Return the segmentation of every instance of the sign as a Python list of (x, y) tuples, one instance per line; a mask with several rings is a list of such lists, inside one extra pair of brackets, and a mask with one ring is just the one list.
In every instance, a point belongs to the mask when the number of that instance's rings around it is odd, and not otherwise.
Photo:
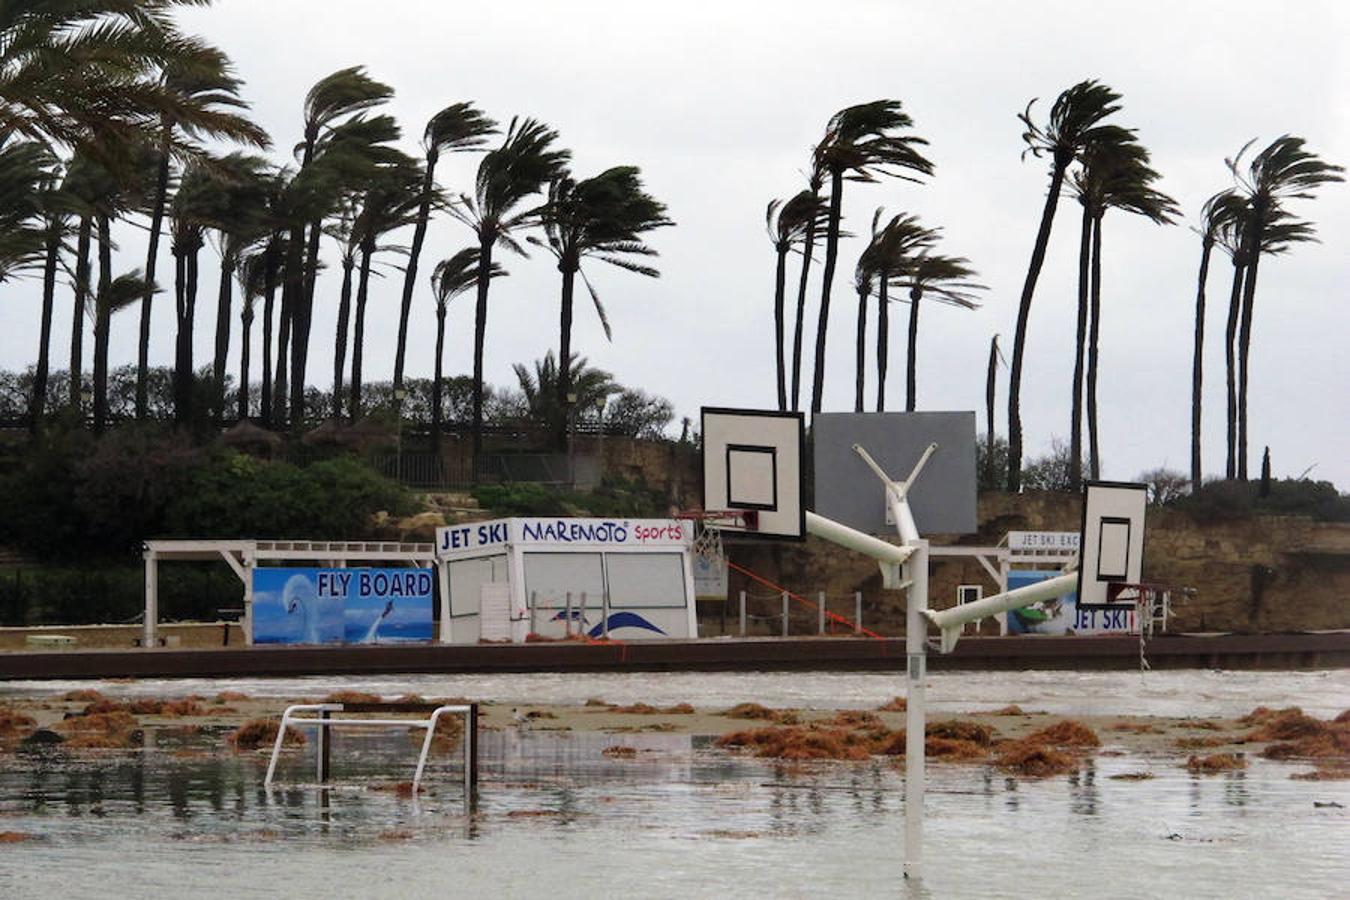
[(253, 639), (255, 643), (298, 644), (364, 644), (430, 641), (433, 636), (432, 600), (434, 579), (430, 568), (254, 568), (253, 573)]
[(691, 536), (689, 523), (675, 519), (542, 518), (512, 518), (438, 528), (436, 535), (436, 551), (438, 556), (454, 555), (465, 551), (509, 545), (531, 545), (604, 547), (608, 546), (681, 548), (687, 546)]
[(695, 594), (698, 599), (726, 601), (728, 596), (728, 568), (725, 559), (712, 560), (699, 554), (694, 554), (691, 559), (695, 586)]
[(1009, 549), (1013, 551), (1054, 551), (1068, 553), (1077, 551), (1080, 546), (1080, 532), (1018, 531), (1010, 531), (1007, 535)]
[[(1059, 597), (1009, 611), (1007, 615), (1008, 634), (1098, 635), (1107, 634), (1138, 634), (1134, 606), (1109, 610), (1085, 609), (1079, 605), (1077, 592), (1070, 592)], [(1013, 570), (1008, 573), (1008, 589), (1012, 590), (1062, 575), (1056, 571)]]

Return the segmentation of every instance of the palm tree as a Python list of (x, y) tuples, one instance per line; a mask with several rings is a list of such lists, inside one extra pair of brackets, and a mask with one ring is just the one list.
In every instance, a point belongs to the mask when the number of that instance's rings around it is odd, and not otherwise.
[(1199, 490), (1202, 480), (1201, 440), (1203, 367), (1203, 352), (1206, 300), (1206, 286), (1212, 249), (1226, 229), (1241, 217), (1243, 201), (1233, 190), (1223, 190), (1207, 199), (1201, 209), (1201, 228), (1197, 230), (1203, 240), (1197, 285), (1192, 378), (1191, 457), (1191, 489), (1193, 493)]
[[(778, 400), (780, 412), (788, 409), (787, 369), (785, 341), (785, 298), (786, 262), (788, 254), (799, 246), (804, 254), (809, 255), (815, 229), (824, 219), (828, 208), (820, 202), (817, 192), (803, 190), (786, 201), (776, 200), (770, 202), (766, 210), (766, 225), (776, 256), (774, 313)], [(804, 282), (799, 293), (793, 355), (793, 408), (796, 403), (800, 356), (801, 334), (804, 311), (805, 287)], [(808, 259), (804, 258), (803, 271), (809, 267)]]
[(152, 296), (162, 224), (171, 177), (171, 157), (180, 132), (192, 140), (204, 138), (229, 141), (266, 149), (271, 143), (264, 130), (236, 110), (247, 110), (249, 105), (238, 96), (242, 82), (232, 74), (230, 61), (222, 51), (210, 46), (199, 46), (194, 52), (173, 60), (161, 70), (159, 84), (164, 92), (178, 102), (164, 108), (159, 117), (159, 134), (155, 156), (155, 182), (150, 204), (150, 226), (145, 270), (148, 289), (142, 299), (136, 389), (136, 418), (143, 419), (147, 413), (147, 385)]
[(791, 402), (793, 412), (800, 409), (800, 394), (802, 350), (806, 297), (816, 238), (820, 225), (827, 223), (829, 204), (820, 195), (826, 174), (819, 155), (813, 152), (813, 159), (808, 181), (808, 190), (815, 213), (807, 220), (805, 231), (802, 237), (802, 263), (799, 277), (793, 338)]
[(175, 418), (181, 422), (188, 421), (193, 411), (194, 384), (193, 349), (196, 299), (198, 284), (198, 256), (205, 242), (206, 230), (214, 220), (219, 196), (219, 186), (204, 163), (192, 163), (187, 166), (170, 206), (170, 248), (175, 260), (174, 292), (176, 332), (174, 376)]
[[(547, 201), (540, 214), (545, 236), (543, 240), (530, 236), (529, 242), (546, 248), (555, 258), (562, 278), (558, 359), (570, 359), (575, 277), (581, 274), (608, 339), (612, 336), (606, 313), (595, 290), (582, 268), (583, 260), (593, 259), (648, 277), (659, 277), (659, 271), (633, 257), (655, 257), (657, 252), (642, 241), (645, 233), (674, 223), (665, 216), (666, 206), (645, 192), (638, 167), (624, 166), (607, 169), (592, 178), (576, 181), (567, 173), (550, 182)], [(561, 371), (556, 385), (558, 412), (567, 410), (570, 371)], [(561, 414), (553, 424), (555, 439), (561, 448), (567, 443), (566, 416)]]
[[(878, 276), (878, 320), (876, 353), (878, 379), (876, 408), (879, 413), (885, 410), (889, 352), (889, 288), (912, 265), (918, 254), (926, 252), (936, 240), (937, 232), (922, 226), (915, 215), (896, 215), (882, 228), (878, 228), (881, 212), (879, 208), (873, 218), (872, 228), (873, 238), (869, 247)], [(860, 329), (859, 338), (859, 360), (862, 360), (862, 334)]]
[[(437, 264), (431, 277), (431, 284), (436, 303), (437, 330), (432, 397), (432, 444), (434, 453), (439, 453), (443, 418), (443, 366), (445, 325), (449, 302), (475, 285), (478, 277), (478, 249), (471, 247), (462, 250)], [(488, 277), (498, 277), (507, 274), (500, 266), (495, 264)]]
[(475, 231), (479, 244), (479, 266), (475, 312), (473, 377), (473, 453), (476, 461), (482, 450), (483, 398), (483, 356), (489, 286), (493, 251), (498, 243), (521, 255), (526, 253), (514, 236), (516, 232), (538, 221), (540, 211), (533, 209), (521, 211), (517, 208), (545, 185), (561, 176), (570, 157), (569, 151), (553, 148), (558, 133), (532, 118), (512, 118), (502, 145), (484, 155), (478, 167), (474, 196), (460, 195), (460, 204), (452, 208), (452, 213)]
[[(1241, 329), (1239, 337), (1237, 478), (1247, 479), (1247, 399), (1252, 317), (1260, 259), (1263, 253), (1270, 253), (1266, 229), (1290, 224), (1283, 206), (1288, 200), (1313, 198), (1316, 189), (1326, 184), (1343, 181), (1343, 168), (1326, 162), (1304, 148), (1304, 139), (1285, 134), (1253, 157), (1244, 174), (1240, 169), (1241, 155), (1226, 161), (1241, 190), (1246, 194), (1248, 213), (1244, 238), (1250, 252), (1246, 260), (1242, 300)], [(1278, 252), (1289, 248), (1290, 244), (1311, 239), (1310, 226), (1306, 232), (1297, 235), (1286, 232), (1277, 244)]]
[(1102, 220), (1107, 209), (1116, 208), (1144, 216), (1157, 224), (1169, 224), (1177, 210), (1174, 200), (1150, 186), (1160, 177), (1149, 165), (1149, 152), (1128, 135), (1117, 133), (1092, 142), (1081, 152), (1082, 167), (1071, 177), (1071, 186), (1081, 205), (1083, 221), (1080, 241), (1077, 336), (1073, 385), (1069, 480), (1075, 490), (1081, 485), (1084, 358), (1086, 349), (1087, 414), (1089, 438), (1089, 465), (1092, 479), (1101, 476), (1098, 444), (1096, 389), (1100, 314), (1101, 265), (1100, 258)]
[(393, 387), (396, 398), (402, 390), (409, 319), (419, 260), (433, 204), (441, 199), (435, 183), (435, 171), (441, 152), (466, 152), (481, 149), (489, 135), (497, 133), (496, 123), (466, 101), (449, 106), (432, 116), (424, 130), (423, 143), (425, 161), (413, 236), (405, 270), (394, 368)]
[(996, 389), (996, 369), (1001, 357), (1001, 353), (998, 347), (998, 337), (996, 333), (991, 339), (986, 378), (986, 450), (984, 483), (991, 486), (995, 484), (995, 451), (996, 447), (994, 410)]
[(228, 358), (234, 279), (241, 259), (248, 249), (268, 235), (269, 227), (266, 216), (267, 200), (273, 174), (265, 159), (235, 153), (225, 157), (212, 168), (219, 191), (218, 205), (210, 223), (216, 235), (221, 262), (218, 287), (217, 312), (212, 373), (212, 410), (218, 424), (223, 420), (225, 401), (225, 374)]
[(883, 211), (879, 207), (874, 214), (873, 227), (874, 239), (861, 253), (855, 266), (854, 279), (854, 288), (858, 298), (856, 345), (855, 392), (855, 412), (862, 412), (865, 383), (865, 348), (867, 307), (875, 286), (878, 275), (873, 249), (876, 233), (876, 220)]
[(882, 175), (918, 180), (901, 173), (906, 171), (929, 175), (934, 167), (915, 147), (927, 143), (920, 137), (895, 133), (912, 126), (912, 119), (901, 110), (901, 102), (893, 100), (879, 100), (846, 108), (835, 114), (828, 123), (825, 136), (815, 150), (819, 166), (829, 174), (831, 183), (822, 292), (816, 339), (812, 407), (813, 414), (820, 412), (823, 394), (825, 352), (831, 289), (837, 258), (842, 212), (843, 180), (872, 182)]
[(108, 413), (108, 354), (111, 318), (114, 314), (139, 302), (145, 294), (145, 282), (139, 269), (111, 278), (100, 278), (100, 288), (94, 299), (94, 336), (95, 340), (93, 385), (94, 399), (94, 427), (96, 432), (101, 432), (105, 426)]
[[(270, 239), (268, 244), (244, 256), (236, 270), (241, 296), (241, 327), (240, 372), (237, 403), (237, 417), (241, 422), (250, 419), (250, 385), (251, 331), (255, 316), (257, 299), (266, 298), (269, 288), (275, 288), (275, 271), (269, 272), (269, 268), (273, 265), (269, 257), (271, 245)], [(270, 338), (270, 321), (265, 321), (265, 328)], [(263, 360), (266, 367), (267, 360), (265, 340)], [(270, 304), (265, 299), (265, 308), (270, 312)]]
[[(613, 376), (607, 371), (590, 368), (587, 359), (571, 355), (566, 373), (560, 373), (556, 358), (550, 349), (543, 360), (535, 360), (533, 373), (523, 364), (514, 364), (513, 369), (526, 402), (527, 411), (531, 418), (540, 422), (552, 422), (561, 414), (571, 419), (584, 411), (599, 408), (609, 397), (623, 392), (623, 388), (613, 381)], [(572, 385), (577, 400), (562, 411), (557, 408), (557, 384), (564, 380)]]
[[(303, 139), (296, 149), (300, 167), (296, 178), (307, 197), (305, 212), (291, 223), (283, 287), (282, 316), (290, 319), (290, 415), (293, 428), (301, 428), (304, 419), (305, 377), (322, 220), (336, 205), (340, 194), (340, 176), (345, 166), (368, 162), (376, 147), (398, 139), (398, 126), (387, 116), (364, 117), (362, 113), (386, 102), (393, 94), (392, 88), (369, 77), (362, 66), (340, 69), (317, 82), (307, 94), (303, 107)], [(319, 174), (307, 170), (328, 150), (340, 150), (339, 158)]]
[[(53, 159), (39, 185), (38, 192), (41, 215), (41, 235), (43, 251), (43, 286), (38, 355), (34, 373), (32, 395), (30, 401), (30, 427), (35, 431), (40, 426), (45, 413), (50, 367), (50, 350), (56, 281), (67, 234), (71, 201), (60, 189), (61, 164)], [(15, 225), (0, 226), (0, 233), (13, 234)], [(16, 203), (6, 200), (3, 208), (14, 210)]]
[(896, 286), (908, 288), (909, 306), (906, 411), (913, 412), (916, 407), (917, 334), (920, 303), (925, 296), (942, 304), (967, 309), (975, 309), (980, 305), (973, 300), (973, 292), (986, 289), (984, 285), (969, 281), (976, 273), (968, 264), (969, 260), (961, 257), (952, 257), (929, 253), (925, 250), (903, 269), (895, 282)]
[(419, 201), (417, 188), (422, 179), (421, 167), (409, 157), (399, 154), (399, 159), (376, 175), (364, 195), (354, 228), (359, 240), (360, 255), (352, 352), (352, 371), (350, 401), (350, 416), (354, 421), (361, 415), (364, 336), (364, 327), (373, 257), (377, 251), (403, 248), (383, 247), (377, 242), (386, 234), (413, 222)]
[(1049, 156), (1051, 161), (1050, 183), (1020, 300), (1013, 348), (1008, 405), (1009, 432), (1008, 489), (1012, 493), (1020, 492), (1023, 439), (1020, 415), (1020, 385), (1028, 319), (1036, 285), (1044, 260), (1060, 193), (1069, 166), (1085, 147), (1102, 140), (1117, 139), (1128, 132), (1116, 126), (1102, 124), (1102, 120), (1119, 110), (1120, 95), (1094, 80), (1085, 80), (1062, 92), (1052, 106), (1048, 123), (1043, 127), (1031, 121), (1032, 100), (1018, 117), (1026, 128), (1022, 139), (1029, 145), (1022, 155)]
[(30, 409), (34, 427), (41, 415), (41, 401), (37, 399), (45, 394), (47, 355), (50, 334), (53, 299), (46, 282), (55, 278), (55, 251), (50, 249), (54, 240), (58, 250), (63, 227), (63, 217), (52, 227), (53, 186), (56, 176), (56, 161), (43, 144), (35, 141), (18, 141), (0, 147), (0, 283), (4, 283), (29, 269), (44, 265), (44, 294), (38, 372), (35, 376), (35, 389), (40, 386), (43, 393), (36, 395)]

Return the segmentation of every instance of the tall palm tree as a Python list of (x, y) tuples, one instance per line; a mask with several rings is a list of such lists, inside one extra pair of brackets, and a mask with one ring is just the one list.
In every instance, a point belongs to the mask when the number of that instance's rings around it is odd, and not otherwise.
[[(50, 367), (50, 349), (57, 277), (68, 229), (68, 222), (71, 204), (70, 199), (60, 190), (60, 179), (63, 169), (60, 162), (53, 159), (39, 185), (40, 224), (43, 253), (43, 282), (38, 355), (34, 371), (33, 390), (30, 402), (30, 427), (35, 430), (39, 429), (45, 413)], [(14, 201), (6, 200), (3, 207), (12, 210), (18, 205)], [(14, 225), (6, 225), (1, 230), (5, 233), (12, 233)]]
[[(443, 366), (445, 327), (449, 302), (475, 285), (478, 277), (478, 248), (470, 247), (462, 250), (437, 264), (431, 277), (431, 284), (436, 304), (437, 329), (432, 396), (432, 444), (434, 453), (439, 453), (443, 418)], [(495, 263), (488, 277), (499, 277), (507, 273)]]
[(1170, 223), (1178, 210), (1174, 201), (1151, 186), (1161, 176), (1149, 166), (1150, 154), (1128, 134), (1108, 135), (1087, 145), (1080, 154), (1082, 164), (1069, 181), (1082, 209), (1079, 264), (1078, 309), (1072, 407), (1069, 482), (1075, 491), (1081, 484), (1084, 363), (1086, 355), (1086, 393), (1090, 472), (1093, 479), (1100, 477), (1096, 397), (1101, 285), (1101, 225), (1106, 210), (1116, 208), (1141, 215), (1160, 225)]
[[(638, 167), (618, 166), (577, 182), (568, 173), (550, 181), (548, 198), (540, 214), (545, 239), (530, 237), (529, 242), (546, 248), (555, 258), (562, 277), (558, 359), (570, 359), (575, 277), (579, 274), (588, 290), (607, 338), (612, 336), (605, 309), (581, 266), (590, 258), (648, 277), (659, 277), (659, 270), (636, 259), (654, 257), (658, 253), (644, 242), (645, 233), (674, 223), (665, 216), (666, 206), (645, 192)], [(570, 371), (562, 370), (556, 386), (558, 412), (567, 410)], [(556, 443), (562, 448), (566, 442), (566, 416), (561, 414), (553, 424)]]
[(1206, 200), (1201, 209), (1201, 226), (1198, 232), (1201, 237), (1201, 257), (1197, 282), (1192, 379), (1191, 452), (1191, 489), (1193, 493), (1199, 490), (1202, 480), (1201, 440), (1204, 333), (1206, 305), (1206, 286), (1212, 250), (1224, 231), (1240, 218), (1244, 203), (1233, 190), (1224, 190), (1217, 193)]
[[(528, 413), (532, 419), (541, 422), (552, 422), (560, 413), (572, 419), (586, 410), (595, 409), (610, 397), (623, 391), (622, 386), (614, 382), (612, 374), (606, 371), (589, 367), (587, 359), (574, 354), (570, 357), (566, 375), (561, 372), (551, 349), (543, 359), (534, 361), (533, 372), (522, 364), (515, 364), (513, 368), (525, 400)], [(564, 379), (573, 386), (578, 399), (564, 410), (557, 410), (557, 384)]]
[(808, 178), (808, 190), (814, 209), (814, 214), (808, 219), (801, 243), (802, 262), (799, 275), (793, 337), (791, 389), (791, 408), (794, 412), (800, 409), (800, 392), (802, 361), (802, 349), (806, 302), (810, 269), (813, 258), (816, 240), (821, 225), (828, 222), (829, 202), (820, 196), (826, 175), (819, 154), (813, 153), (812, 165)]
[[(787, 366), (785, 342), (785, 309), (786, 263), (788, 254), (798, 247), (805, 254), (810, 254), (808, 239), (813, 239), (814, 231), (825, 219), (827, 207), (821, 203), (817, 193), (810, 190), (803, 190), (786, 201), (776, 200), (770, 202), (766, 210), (766, 225), (776, 256), (774, 312), (778, 402), (780, 411), (788, 410)], [(792, 402), (796, 405), (801, 333), (804, 311), (804, 284), (799, 296), (794, 343)], [(809, 266), (804, 258), (803, 270)]]
[(374, 176), (362, 199), (362, 205), (353, 228), (359, 239), (360, 256), (355, 309), (355, 324), (352, 349), (352, 372), (350, 398), (350, 416), (354, 420), (361, 416), (365, 316), (374, 254), (380, 250), (403, 250), (399, 248), (381, 246), (378, 241), (386, 234), (413, 222), (419, 202), (417, 188), (422, 178), (420, 166), (411, 158), (398, 154), (401, 158)]
[[(363, 154), (350, 152), (361, 146), (367, 159), (374, 147), (397, 140), (398, 126), (387, 116), (366, 117), (361, 114), (388, 101), (394, 89), (369, 77), (360, 65), (336, 71), (315, 84), (307, 94), (303, 106), (303, 139), (296, 149), (300, 169), (296, 177), (312, 202), (309, 211), (292, 222), (288, 239), (281, 313), (290, 320), (290, 418), (294, 428), (303, 426), (306, 370), (322, 220), (335, 206), (341, 193), (334, 181), (345, 165)], [(341, 159), (318, 175), (306, 170), (328, 150), (340, 150)]]
[(496, 123), (474, 107), (471, 102), (454, 103), (435, 114), (428, 122), (424, 131), (422, 144), (425, 156), (425, 161), (413, 236), (404, 275), (394, 369), (393, 388), (397, 398), (403, 384), (408, 326), (418, 266), (432, 207), (441, 198), (435, 180), (435, 172), (440, 155), (445, 152), (466, 152), (481, 149), (488, 136), (497, 133)]
[(1050, 182), (1020, 299), (1013, 347), (1008, 404), (1009, 431), (1008, 490), (1013, 493), (1020, 491), (1023, 438), (1020, 414), (1020, 387), (1027, 326), (1034, 292), (1044, 260), (1060, 193), (1069, 166), (1085, 147), (1102, 140), (1119, 138), (1125, 130), (1101, 122), (1119, 109), (1119, 95), (1103, 84), (1089, 79), (1079, 83), (1061, 93), (1052, 106), (1048, 122), (1043, 127), (1031, 120), (1032, 100), (1018, 117), (1025, 127), (1022, 140), (1028, 145), (1022, 156), (1050, 156)]
[(219, 200), (219, 187), (205, 163), (191, 163), (186, 167), (170, 206), (170, 249), (175, 261), (174, 291), (176, 332), (174, 376), (175, 419), (183, 423), (192, 417), (194, 397), (196, 393), (193, 360), (193, 349), (200, 252), (205, 243), (206, 232), (214, 220)]
[(897, 133), (912, 126), (912, 119), (902, 111), (900, 100), (879, 100), (842, 109), (830, 119), (824, 137), (815, 150), (821, 168), (830, 176), (830, 201), (821, 300), (816, 338), (812, 412), (820, 412), (823, 394), (826, 340), (832, 282), (837, 260), (844, 180), (872, 182), (882, 175), (917, 181), (903, 172), (931, 174), (934, 166), (915, 148), (927, 142), (914, 135)]
[(451, 212), (475, 232), (479, 246), (479, 266), (475, 312), (473, 377), (473, 453), (476, 461), (482, 450), (483, 400), (483, 358), (488, 292), (494, 249), (499, 243), (522, 256), (526, 254), (514, 234), (538, 221), (538, 209), (519, 210), (527, 199), (563, 173), (570, 156), (568, 151), (554, 147), (558, 132), (531, 118), (521, 119), (513, 117), (502, 144), (485, 155), (478, 166), (474, 196), (460, 195), (460, 203)]
[[(937, 232), (921, 225), (917, 215), (896, 215), (879, 229), (881, 209), (877, 209), (872, 222), (872, 240), (869, 248), (878, 279), (878, 317), (876, 353), (878, 382), (876, 408), (879, 413), (885, 410), (889, 352), (889, 322), (890, 288), (936, 240)], [(860, 331), (859, 360), (862, 359), (862, 335)]]
[[(1241, 328), (1239, 338), (1237, 478), (1247, 479), (1247, 398), (1253, 306), (1261, 256), (1269, 252), (1266, 231), (1275, 225), (1288, 224), (1284, 207), (1289, 200), (1314, 198), (1316, 189), (1326, 184), (1343, 181), (1343, 167), (1327, 163), (1306, 149), (1304, 139), (1284, 134), (1253, 157), (1243, 173), (1241, 155), (1226, 162), (1246, 197), (1248, 205), (1245, 240), (1251, 251), (1246, 261), (1242, 299)], [(1286, 250), (1292, 243), (1311, 239), (1311, 234), (1295, 237), (1285, 236), (1279, 247)]]
[(171, 178), (171, 159), (180, 134), (187, 140), (223, 140), (265, 149), (271, 144), (264, 130), (239, 112), (248, 109), (248, 104), (238, 96), (242, 82), (232, 74), (232, 66), (227, 56), (216, 48), (204, 45), (171, 61), (161, 69), (158, 83), (164, 93), (176, 99), (176, 103), (164, 106), (159, 117), (159, 133), (155, 154), (155, 183), (150, 202), (150, 226), (145, 267), (147, 291), (142, 298), (136, 386), (136, 418), (143, 419), (147, 413), (147, 383), (152, 299), (162, 225)]
[[(866, 352), (866, 330), (867, 308), (878, 278), (873, 243), (864, 248), (855, 266), (853, 285), (858, 298), (858, 308), (856, 338), (855, 383), (855, 412), (863, 412), (865, 380)], [(879, 207), (874, 215), (874, 241), (876, 219), (883, 212)]]
[(234, 281), (240, 261), (249, 248), (268, 236), (267, 199), (273, 174), (268, 162), (262, 158), (235, 153), (226, 157), (214, 166), (213, 173), (219, 186), (219, 201), (210, 223), (216, 236), (221, 261), (217, 297), (217, 310), (212, 375), (212, 410), (217, 423), (223, 421), (225, 402), (225, 373), (228, 360)]
[(930, 253), (925, 250), (904, 267), (895, 281), (896, 286), (907, 288), (910, 307), (908, 327), (906, 394), (906, 411), (913, 412), (916, 407), (917, 338), (920, 302), (926, 297), (941, 304), (967, 309), (975, 309), (980, 305), (974, 301), (974, 292), (984, 290), (985, 286), (971, 281), (975, 274), (967, 259)]
[(998, 347), (998, 333), (991, 338), (986, 377), (986, 451), (984, 481), (986, 485), (994, 486), (996, 475), (995, 450), (996, 449), (995, 424), (996, 369), (1002, 355)]
[[(255, 318), (257, 300), (266, 297), (269, 287), (274, 287), (275, 272), (269, 273), (269, 268), (272, 264), (269, 258), (270, 242), (243, 257), (235, 271), (241, 295), (241, 326), (240, 371), (237, 401), (237, 416), (240, 421), (251, 419), (250, 374), (252, 328)], [(263, 359), (266, 366), (267, 357), (264, 351)]]
[[(94, 299), (94, 323), (95, 353), (93, 387), (94, 397), (94, 427), (96, 432), (100, 432), (105, 428), (108, 411), (108, 353), (111, 319), (114, 314), (139, 302), (145, 294), (145, 282), (139, 269), (111, 278), (100, 278), (100, 288)], [(104, 218), (99, 226), (102, 232), (103, 226)]]

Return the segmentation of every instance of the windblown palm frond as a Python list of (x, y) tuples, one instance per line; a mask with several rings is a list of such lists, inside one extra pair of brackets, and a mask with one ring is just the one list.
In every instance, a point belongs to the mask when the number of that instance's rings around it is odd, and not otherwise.
[[(450, 257), (438, 263), (432, 273), (431, 283), (438, 309), (442, 309), (455, 297), (474, 287), (477, 283), (479, 260), (479, 252), (477, 248), (471, 247), (462, 249)], [(503, 277), (508, 274), (498, 265), (494, 263), (491, 269), (490, 278)]]
[(876, 181), (879, 174), (914, 181), (918, 179), (902, 173), (906, 171), (932, 175), (933, 165), (916, 147), (928, 144), (926, 140), (914, 135), (895, 133), (913, 126), (912, 118), (903, 111), (901, 102), (896, 100), (879, 100), (848, 107), (836, 113), (827, 124), (826, 133), (814, 152), (816, 166), (828, 171), (846, 173), (847, 179), (867, 182)]

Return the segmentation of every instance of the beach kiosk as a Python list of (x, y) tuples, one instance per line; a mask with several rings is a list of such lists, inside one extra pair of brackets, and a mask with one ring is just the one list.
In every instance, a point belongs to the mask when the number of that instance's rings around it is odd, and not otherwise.
[(690, 555), (694, 533), (690, 522), (673, 519), (569, 518), (509, 518), (437, 528), (436, 550), (440, 600), (440, 642), (462, 644), (487, 640), (522, 642), (529, 633), (556, 640), (572, 636), (623, 641), (697, 637), (694, 583)]

